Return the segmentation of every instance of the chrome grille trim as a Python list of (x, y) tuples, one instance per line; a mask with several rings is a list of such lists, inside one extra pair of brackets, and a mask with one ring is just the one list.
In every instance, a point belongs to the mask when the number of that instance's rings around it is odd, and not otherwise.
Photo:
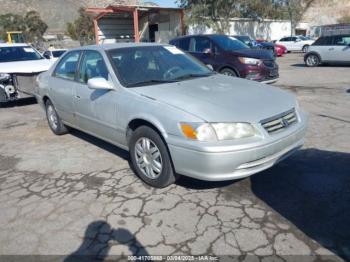
[(293, 109), (273, 117), (263, 120), (260, 122), (261, 124), (268, 133), (273, 133), (287, 129), (289, 127), (294, 124), (298, 122), (298, 118), (295, 110), (293, 107)]

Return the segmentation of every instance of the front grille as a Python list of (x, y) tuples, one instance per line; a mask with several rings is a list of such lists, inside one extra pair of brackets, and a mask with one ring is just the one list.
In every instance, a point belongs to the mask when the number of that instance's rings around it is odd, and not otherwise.
[(276, 63), (272, 60), (264, 60), (263, 63), (264, 65), (270, 68), (275, 68), (276, 67)]
[(295, 109), (293, 109), (278, 115), (261, 121), (261, 124), (265, 129), (268, 133), (275, 133), (286, 129), (292, 125), (298, 122), (298, 120)]

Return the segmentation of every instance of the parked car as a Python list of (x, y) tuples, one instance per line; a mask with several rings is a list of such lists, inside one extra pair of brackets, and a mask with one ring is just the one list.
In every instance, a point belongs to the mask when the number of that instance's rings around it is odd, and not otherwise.
[(286, 37), (282, 38), (278, 41), (274, 42), (277, 44), (284, 45), (287, 49), (289, 51), (298, 51), (307, 52), (309, 46), (313, 44), (314, 42), (314, 40), (312, 40), (306, 37), (302, 36), (289, 36), (291, 37)]
[(52, 50), (46, 50), (43, 54), (43, 56), (47, 59), (49, 59), (55, 61), (67, 51), (67, 49), (54, 49)]
[(310, 46), (308, 51), (304, 57), (305, 64), (310, 67), (314, 67), (324, 63), (333, 63), (350, 64), (350, 34), (343, 35), (339, 34), (337, 35), (327, 36), (323, 36), (318, 39), (314, 44)]
[(274, 44), (275, 48), (275, 53), (276, 51), (277, 56), (280, 56), (278, 57), (282, 56), (288, 52), (287, 48), (283, 45), (279, 44)]
[(132, 165), (135, 172), (144, 182), (155, 187), (164, 187), (175, 182), (179, 174), (204, 180), (215, 181), (230, 180), (246, 177), (266, 169), (288, 156), (303, 144), (307, 122), (307, 116), (299, 107), (295, 96), (278, 88), (242, 79), (230, 77), (215, 73), (196, 59), (173, 46), (157, 44), (120, 43), (110, 45), (88, 46), (68, 51), (51, 69), (38, 77), (39, 87), (37, 100), (46, 111), (49, 126), (56, 135), (66, 134), (70, 127), (79, 129), (129, 151)]
[(252, 48), (258, 49), (262, 49), (270, 51), (274, 56), (278, 56), (277, 55), (275, 52), (274, 44), (266, 41), (261, 41), (255, 40), (249, 36), (245, 35), (234, 35), (233, 37), (239, 40), (247, 45)]
[(170, 44), (174, 45), (197, 58), (205, 64), (212, 66), (215, 71), (230, 76), (239, 77), (251, 80), (268, 83), (276, 81), (279, 76), (279, 69), (274, 57), (270, 52), (258, 49), (252, 49), (248, 46), (235, 38), (229, 36), (212, 34), (214, 35), (193, 35), (180, 37), (170, 41)]
[(15, 100), (20, 98), (31, 97), (35, 90), (36, 84), (35, 80), (38, 74), (48, 70), (52, 63), (52, 62), (46, 59), (36, 50), (32, 46), (25, 44), (6, 44), (2, 43), (0, 46), (0, 104)]

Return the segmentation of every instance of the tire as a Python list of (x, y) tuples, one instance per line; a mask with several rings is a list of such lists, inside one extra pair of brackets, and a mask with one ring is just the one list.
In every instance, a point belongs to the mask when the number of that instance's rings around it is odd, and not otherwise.
[(63, 135), (67, 133), (68, 133), (68, 129), (62, 122), (62, 121), (58, 115), (54, 106), (50, 100), (47, 100), (45, 104), (46, 112), (46, 113), (48, 124), (53, 133), (57, 135)]
[(0, 107), (4, 107), (6, 104), (7, 100), (7, 96), (5, 92), (1, 87), (0, 89)]
[(306, 56), (305, 61), (306, 66), (311, 67), (317, 67), (321, 62), (319, 57), (315, 54), (310, 54)]
[(302, 51), (303, 53), (307, 53), (309, 46), (310, 45), (305, 45), (304, 47), (303, 45)]
[(220, 73), (221, 74), (234, 77), (238, 77), (237, 73), (233, 70), (229, 68), (225, 68), (221, 70)]
[(164, 188), (174, 183), (178, 179), (178, 175), (174, 171), (170, 155), (167, 147), (165, 143), (157, 132), (148, 126), (141, 126), (133, 132), (129, 141), (130, 156), (131, 158), (132, 166), (137, 176), (147, 184), (156, 188)]

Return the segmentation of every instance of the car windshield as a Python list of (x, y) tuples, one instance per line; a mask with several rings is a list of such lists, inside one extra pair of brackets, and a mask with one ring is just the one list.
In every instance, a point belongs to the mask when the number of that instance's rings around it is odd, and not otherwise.
[(215, 36), (211, 36), (211, 39), (218, 45), (223, 49), (226, 51), (231, 51), (243, 49), (249, 49), (250, 47), (239, 40), (233, 37), (226, 36), (222, 35), (213, 35)]
[(57, 51), (52, 51), (52, 54), (54, 58), (58, 58), (67, 51), (63, 50), (55, 50)]
[(124, 86), (129, 87), (133, 87), (181, 81), (195, 78), (206, 77), (214, 74), (212, 71), (200, 62), (173, 46), (144, 46), (142, 47), (121, 48), (108, 51), (109, 56), (118, 77)]
[(0, 62), (13, 62), (20, 61), (39, 60), (44, 58), (35, 50), (35, 49), (30, 46), (8, 46), (4, 47), (0, 47)]
[(248, 45), (253, 41), (249, 38), (251, 37), (245, 36), (235, 36), (233, 37), (239, 40), (245, 44)]

